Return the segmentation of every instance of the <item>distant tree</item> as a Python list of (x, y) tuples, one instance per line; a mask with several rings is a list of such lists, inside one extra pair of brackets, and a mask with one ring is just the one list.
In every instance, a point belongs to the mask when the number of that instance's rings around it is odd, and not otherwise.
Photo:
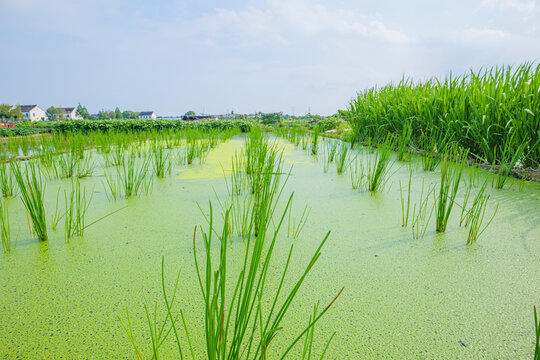
[(101, 120), (111, 119), (110, 118), (110, 116), (109, 112), (102, 109), (102, 110), (99, 111), (98, 114), (97, 118)]
[(118, 107), (117, 106), (114, 112), (114, 118), (119, 120), (123, 118), (123, 114), (122, 113)]
[(64, 119), (64, 115), (62, 110), (53, 106), (52, 106), (48, 108), (46, 112), (47, 117), (51, 120), (62, 120)]
[(23, 119), (23, 116), (20, 105), (13, 107), (11, 105), (5, 104), (1, 104), (0, 107), (0, 119)]
[(0, 117), (1, 119), (5, 119), (10, 118), (10, 114), (11, 106), (7, 104), (0, 104)]
[(82, 106), (79, 102), (76, 111), (76, 113), (80, 116), (85, 119), (89, 119), (91, 117), (86, 107)]
[(185, 114), (185, 116), (194, 116), (196, 115), (195, 111), (187, 111)]
[(10, 110), (11, 118), (14, 119), (23, 119), (23, 115), (21, 110), (21, 106), (19, 105), (16, 106)]
[(266, 125), (271, 125), (279, 123), (281, 123), (282, 118), (281, 113), (264, 113), (266, 114), (262, 114), (260, 118), (260, 122)]
[(122, 118), (125, 119), (134, 119), (138, 118), (139, 114), (139, 112), (130, 111), (126, 110), (127, 111), (122, 112)]

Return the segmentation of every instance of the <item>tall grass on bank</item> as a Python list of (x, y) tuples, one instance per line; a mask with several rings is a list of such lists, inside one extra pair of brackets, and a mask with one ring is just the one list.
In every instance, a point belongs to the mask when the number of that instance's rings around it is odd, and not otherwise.
[[(291, 246), (288, 258), (282, 272), (277, 290), (267, 295), (266, 283), (277, 237), (292, 198), (290, 198), (273, 235), (268, 240), (265, 234), (248, 239), (241, 269), (238, 273), (232, 274), (227, 266), (230, 237), (228, 222), (228, 211), (224, 216), (225, 220), (220, 235), (215, 230), (213, 211), (210, 203), (209, 227), (207, 232), (201, 231), (204, 247), (204, 262), (200, 265), (196, 242), (197, 229), (195, 228), (193, 244), (194, 258), (201, 295), (204, 305), (204, 334), (206, 342), (206, 351), (203, 358), (212, 360), (239, 359), (265, 359), (274, 338), (283, 331), (284, 321), (304, 281), (320, 256), (322, 247), (328, 239), (329, 233), (325, 236), (306, 267), (289, 292), (285, 293), (284, 286), (287, 282), (287, 275), (291, 259), (293, 247)], [(190, 329), (186, 324), (182, 310), (176, 310), (175, 302), (180, 274), (179, 272), (172, 293), (168, 293), (165, 277), (164, 259), (162, 259), (162, 273), (161, 282), (163, 301), (166, 315), (164, 320), (158, 319), (156, 307), (152, 315), (145, 306), (149, 332), (150, 350), (154, 359), (160, 358), (160, 347), (168, 336), (173, 337), (179, 359), (183, 359), (185, 353), (195, 358), (191, 344)], [(300, 329), (278, 358), (285, 359), (294, 347), (313, 327), (330, 308), (342, 291), (320, 312), (316, 312), (307, 325)], [(120, 320), (135, 350), (137, 358), (142, 359), (143, 355), (137, 344), (127, 309), (126, 309), (127, 321)], [(213, 257), (214, 238), (217, 238), (220, 253)], [(263, 304), (269, 304), (269, 308), (265, 307), (263, 312)], [(230, 279), (236, 279), (231, 285)]]
[(511, 171), (522, 157), (527, 146), (527, 143), (519, 144), (515, 149), (511, 148), (510, 144), (506, 143), (504, 147), (500, 156), (499, 168), (494, 179), (493, 186), (497, 189), (502, 189), (507, 181)]
[(493, 67), (459, 76), (450, 75), (443, 79), (432, 79), (422, 82), (414, 82), (409, 79), (403, 79), (398, 83), (370, 89), (359, 93), (341, 114), (347, 118), (353, 128), (355, 138), (362, 140), (370, 138), (383, 140), (386, 134), (403, 134), (405, 125), (410, 124), (412, 132), (411, 139), (413, 143), (419, 144), (423, 136), (433, 138), (438, 134), (444, 137), (452, 135), (452, 141), (462, 148), (467, 149), (472, 157), (493, 164), (503, 161), (503, 149), (508, 148), (514, 154), (521, 144), (527, 144), (519, 164), (525, 167), (538, 167), (540, 163), (540, 99), (537, 92), (540, 87), (540, 64), (525, 63), (516, 67)]
[(4, 199), (0, 198), (0, 235), (4, 252), (8, 253), (11, 249), (10, 240), (10, 234), (9, 215), (8, 208), (6, 203)]
[(42, 182), (40, 174), (34, 162), (27, 163), (25, 172), (23, 173), (17, 163), (13, 162), (11, 164), (12, 171), (19, 187), (21, 199), (26, 209), (32, 224), (32, 228), (39, 240), (44, 241), (48, 240), (44, 202), (44, 194), (45, 186)]
[(412, 128), (408, 120), (403, 126), (402, 130), (398, 137), (396, 155), (397, 153), (397, 160), (402, 161), (407, 160), (408, 148), (412, 135)]
[[(455, 151), (444, 153), (441, 168), (441, 177), (439, 193), (436, 201), (436, 232), (445, 232), (448, 221), (460, 184), (462, 174), (465, 164), (467, 152), (459, 153)], [(454, 159), (455, 163), (451, 163)]]

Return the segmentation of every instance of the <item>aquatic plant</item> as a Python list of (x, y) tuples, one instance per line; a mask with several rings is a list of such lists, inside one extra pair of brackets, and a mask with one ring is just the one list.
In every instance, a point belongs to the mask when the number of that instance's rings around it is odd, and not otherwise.
[(288, 220), (287, 237), (298, 238), (304, 227), (311, 212), (311, 208), (306, 205), (298, 221), (294, 217), (291, 222), (292, 204), (289, 210)]
[(16, 192), (16, 183), (14, 178), (9, 168), (7, 163), (3, 163), (5, 164), (0, 164), (0, 192), (2, 197), (6, 198), (14, 196)]
[(78, 178), (82, 178), (87, 177), (92, 175), (94, 171), (96, 165), (90, 153), (84, 153), (80, 159), (78, 160), (76, 168), (75, 175)]
[(354, 161), (354, 167), (350, 173), (352, 189), (356, 190), (361, 188), (363, 185), (365, 181), (365, 177), (363, 164), (361, 160), (358, 160)]
[(169, 154), (163, 150), (162, 146), (154, 145), (152, 148), (153, 161), (153, 165), (154, 171), (157, 177), (163, 178), (166, 173), (170, 173), (171, 169), (171, 164), (169, 158)]
[(311, 141), (311, 155), (317, 155), (318, 151), (318, 146), (319, 132), (319, 128), (317, 127), (315, 127), (312, 134)]
[(64, 217), (65, 221), (65, 239), (67, 243), (72, 236), (83, 236), (85, 227), (85, 223), (86, 213), (92, 200), (93, 192), (91, 194), (89, 199), (87, 201), (86, 193), (86, 189), (81, 189), (80, 183), (77, 178), (73, 183), (69, 197), (66, 192), (64, 192), (65, 202), (65, 207), (66, 209)]
[(390, 167), (390, 159), (392, 150), (394, 146), (394, 142), (392, 138), (388, 136), (383, 144), (378, 147), (376, 152), (374, 158), (368, 156), (366, 179), (369, 191), (373, 193), (382, 190), (388, 179), (387, 175)]
[(476, 202), (476, 198), (473, 207), (469, 211), (468, 219), (470, 223), (469, 226), (469, 231), (467, 241), (467, 245), (473, 244), (477, 241), (480, 236), (492, 222), (497, 212), (498, 208), (498, 203), (492, 216), (483, 228), (482, 225), (489, 196), (481, 196)]
[(55, 207), (55, 210), (52, 216), (51, 227), (54, 231), (55, 230), (60, 220), (60, 219), (66, 214), (61, 212), (59, 207), (59, 203), (60, 187), (57, 192)]
[(535, 343), (534, 360), (540, 360), (540, 322), (538, 317), (537, 314), (536, 306), (534, 306), (534, 316), (535, 338)]
[[(302, 274), (296, 281), (288, 294), (282, 294), (284, 284), (287, 277), (293, 247), (291, 246), (288, 259), (283, 270), (277, 291), (267, 298), (265, 292), (266, 280), (278, 233), (290, 204), (291, 197), (270, 241), (265, 241), (266, 235), (248, 239), (241, 271), (237, 274), (234, 286), (229, 287), (227, 279), (231, 278), (227, 260), (230, 234), (227, 220), (225, 221), (220, 236), (214, 229), (213, 211), (210, 203), (209, 227), (207, 232), (201, 231), (205, 252), (203, 265), (199, 266), (196, 242), (197, 228), (194, 233), (193, 250), (197, 276), (204, 305), (206, 351), (205, 358), (213, 360), (224, 359), (263, 359), (274, 338), (282, 329), (284, 320), (304, 281), (321, 254), (321, 250), (329, 236), (329, 232), (318, 247)], [(152, 356), (159, 359), (161, 343), (169, 336), (173, 336), (179, 357), (183, 358), (185, 352), (189, 351), (194, 358), (189, 332), (182, 313), (173, 314), (180, 273), (178, 273), (172, 296), (168, 295), (165, 277), (164, 257), (161, 266), (161, 282), (163, 302), (166, 310), (165, 320), (158, 320), (157, 309), (151, 314), (146, 305), (146, 315), (150, 335)], [(281, 359), (285, 359), (292, 349), (310, 330), (332, 306), (343, 290), (320, 312), (316, 311), (307, 325), (282, 352)], [(119, 319), (131, 342), (138, 358), (144, 357), (136, 343), (128, 312), (126, 308), (127, 322)], [(217, 238), (220, 251), (216, 261), (212, 257), (213, 233)], [(184, 347), (180, 336), (183, 329), (189, 348)], [(263, 311), (262, 303), (271, 304), (270, 308)], [(177, 321), (182, 318), (182, 329)], [(228, 219), (228, 211), (223, 218)]]
[(40, 175), (35, 163), (29, 162), (26, 167), (26, 171), (23, 174), (18, 164), (12, 161), (11, 165), (12, 171), (17, 182), (20, 190), (21, 199), (26, 209), (32, 223), (32, 227), (39, 240), (44, 241), (48, 240), (43, 194), (45, 189), (44, 183), (42, 183)]
[[(142, 193), (148, 193), (153, 180), (148, 175), (148, 170), (150, 162), (148, 157), (144, 157), (141, 161), (137, 161), (134, 152), (132, 152), (125, 157), (118, 169), (117, 175), (119, 187), (123, 191), (123, 195), (125, 198), (129, 198), (140, 195)], [(108, 185), (110, 179), (107, 179)], [(113, 189), (109, 186), (111, 190)]]
[(106, 181), (103, 185), (107, 198), (112, 201), (113, 200), (117, 200), (119, 194), (119, 190), (118, 179), (119, 178), (118, 173), (114, 175), (105, 172), (104, 176), (105, 176)]
[(409, 217), (410, 201), (411, 184), (412, 178), (412, 171), (410, 171), (409, 182), (408, 180), (407, 200), (407, 204), (405, 208), (405, 203), (402, 188), (401, 181), (399, 182), (400, 186), (400, 197), (401, 201), (402, 217), (402, 227), (407, 227)]
[(10, 239), (10, 235), (9, 214), (7, 204), (5, 200), (0, 198), (0, 235), (4, 252), (8, 252), (11, 250)]
[(337, 173), (338, 174), (342, 174), (345, 169), (346, 171), (346, 169), (348, 165), (346, 162), (349, 148), (348, 147), (345, 143), (342, 143), (340, 149), (336, 163)]
[[(455, 151), (444, 153), (441, 168), (441, 178), (439, 194), (435, 202), (437, 207), (436, 216), (436, 232), (444, 232), (446, 228), (451, 211), (453, 207), (455, 198), (457, 194), (459, 187), (463, 170), (465, 165), (467, 151), (460, 153), (456, 149)], [(454, 165), (452, 162), (452, 158), (456, 161)]]
[(326, 147), (328, 155), (328, 160), (329, 162), (333, 162), (334, 160), (335, 154), (336, 156), (338, 146), (338, 142), (333, 140), (329, 140), (331, 141), (326, 142)]
[[(487, 203), (490, 196), (485, 194), (487, 183), (487, 179), (476, 195), (470, 209), (466, 210), (464, 215), (462, 210), (462, 215), (460, 219), (460, 226), (464, 220), (465, 226), (469, 228), (467, 243), (469, 245), (476, 242), (480, 236), (491, 223), (496, 215), (499, 205), (497, 205), (492, 216), (483, 228), (482, 225), (484, 219)], [(466, 206), (469, 192), (469, 188), (466, 193), (463, 208)]]
[(397, 154), (397, 160), (401, 161), (405, 161), (408, 149), (409, 144), (412, 136), (412, 128), (410, 122), (406, 121), (403, 125), (402, 131), (398, 138), (396, 156)]
[(494, 179), (493, 186), (497, 189), (502, 189), (507, 181), (510, 174), (520, 159), (524, 154), (524, 152), (528, 144), (524, 143), (518, 145), (514, 148), (512, 148), (512, 140), (507, 141), (501, 151), (499, 164), (499, 168)]

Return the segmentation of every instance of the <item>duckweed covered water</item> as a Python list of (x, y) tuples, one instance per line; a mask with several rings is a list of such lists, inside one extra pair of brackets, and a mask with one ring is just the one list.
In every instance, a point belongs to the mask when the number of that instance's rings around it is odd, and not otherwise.
[[(328, 230), (333, 231), (321, 257), (303, 287), (285, 323), (288, 328), (273, 344), (275, 353), (299, 329), (305, 325), (315, 302), (326, 305), (344, 285), (346, 290), (317, 326), (315, 345), (318, 354), (332, 333), (337, 333), (327, 353), (329, 359), (532, 359), (533, 333), (532, 306), (540, 303), (540, 184), (526, 184), (520, 192), (516, 184), (509, 189), (489, 191), (488, 215), (500, 204), (494, 221), (475, 245), (466, 246), (467, 230), (459, 226), (460, 207), (454, 208), (446, 233), (436, 234), (433, 217), (424, 238), (413, 240), (410, 229), (401, 227), (400, 181), (407, 186), (409, 171), (405, 164), (395, 163), (387, 189), (375, 195), (352, 190), (348, 174), (337, 176), (333, 165), (325, 175), (322, 162), (284, 142), (284, 158), (294, 168), (284, 193), (294, 192), (293, 214), (299, 218), (305, 205), (312, 207), (309, 219), (299, 238), (293, 240), (282, 230), (270, 279), (278, 279), (290, 245), (295, 243), (291, 280), (302, 269)], [(109, 202), (103, 190), (103, 170), (98, 167), (93, 177), (80, 180), (88, 190), (95, 189), (87, 223), (119, 208), (126, 208), (88, 228), (83, 238), (74, 238), (66, 245), (61, 222), (57, 231), (51, 231), (49, 242), (40, 243), (30, 237), (25, 212), (18, 198), (9, 200), (13, 240), (18, 239), (10, 254), (0, 254), (0, 358), (53, 359), (87, 359), (135, 358), (132, 347), (117, 318), (129, 310), (139, 346), (149, 344), (143, 306), (145, 301), (152, 306), (160, 297), (161, 257), (165, 257), (167, 278), (173, 284), (176, 271), (181, 270), (179, 294), (197, 355), (204, 351), (202, 302), (194, 271), (192, 242), (194, 225), (206, 225), (197, 204), (207, 211), (209, 199), (213, 201), (215, 213), (220, 211), (214, 196), (226, 196), (223, 170), (229, 170), (231, 155), (242, 146), (242, 138), (236, 138), (211, 150), (205, 165), (176, 166), (171, 177), (155, 180), (153, 193), (139, 198)], [(425, 173), (420, 168), (414, 171), (411, 198), (416, 201), (420, 194), (421, 182), (438, 184), (440, 173)], [(69, 188), (70, 181), (47, 182), (47, 217), (52, 215), (58, 186)], [(241, 239), (230, 244), (231, 267), (239, 267), (244, 248)], [(173, 343), (167, 342), (163, 351), (165, 355), (174, 353)], [(267, 291), (278, 285), (273, 281)]]

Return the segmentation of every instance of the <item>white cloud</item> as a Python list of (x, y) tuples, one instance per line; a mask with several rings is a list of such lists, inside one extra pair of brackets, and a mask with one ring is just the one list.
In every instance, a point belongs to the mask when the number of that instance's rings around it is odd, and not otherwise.
[(539, 9), (539, 6), (537, 5), (535, 0), (485, 0), (481, 3), (483, 7), (492, 8), (498, 8), (504, 10), (508, 10), (508, 9), (516, 11), (524, 14), (528, 14), (535, 11)]
[(498, 46), (512, 41), (516, 39), (516, 37), (509, 33), (502, 30), (486, 28), (484, 29), (470, 28), (455, 32), (451, 34), (451, 38), (454, 42), (473, 45), (482, 47), (485, 46)]
[(383, 22), (355, 11), (347, 11), (335, 9), (316, 3), (310, 3), (304, 0), (283, 1), (279, 0), (269, 0), (265, 5), (258, 8), (253, 7), (243, 10), (231, 10), (218, 8), (211, 12), (204, 14), (190, 23), (191, 31), (198, 31), (213, 36), (234, 33), (241, 34), (250, 39), (259, 38), (263, 41), (274, 41), (280, 43), (287, 43), (287, 38), (299, 36), (347, 36), (366, 39), (371, 39), (393, 44), (410, 44), (416, 40), (400, 30), (392, 28)]

